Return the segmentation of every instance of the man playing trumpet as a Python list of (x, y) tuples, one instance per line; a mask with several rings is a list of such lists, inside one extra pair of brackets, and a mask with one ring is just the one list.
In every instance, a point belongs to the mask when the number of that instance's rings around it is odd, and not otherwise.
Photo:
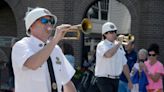
[(57, 20), (56, 16), (50, 13), (51, 12), (44, 8), (34, 8), (26, 13), (25, 20), (25, 22), (26, 32), (29, 37), (25, 37), (19, 41), (14, 44), (12, 51), (12, 62), (14, 71), (15, 79), (15, 92), (76, 92), (76, 90), (73, 83), (72, 84), (71, 79), (76, 71), (73, 68), (64, 56), (61, 49), (60, 48), (57, 44), (63, 37), (70, 27), (70, 25), (66, 25), (64, 24), (56, 27), (55, 33), (54, 37), (51, 38), (51, 40), (48, 40), (51, 35), (53, 27), (54, 27), (57, 21)]
[(123, 70), (124, 74), (125, 72), (126, 77), (128, 80), (128, 85), (131, 90), (132, 86), (132, 83), (130, 79), (129, 70), (127, 64), (127, 60), (125, 56), (125, 52), (122, 46), (122, 42), (120, 42), (116, 40), (117, 36), (117, 29), (114, 23), (110, 22), (107, 22), (103, 24), (102, 29), (103, 40), (97, 45), (96, 55), (96, 59), (95, 76), (99, 77), (97, 79), (97, 84), (101, 92), (116, 92), (118, 91), (119, 77)]

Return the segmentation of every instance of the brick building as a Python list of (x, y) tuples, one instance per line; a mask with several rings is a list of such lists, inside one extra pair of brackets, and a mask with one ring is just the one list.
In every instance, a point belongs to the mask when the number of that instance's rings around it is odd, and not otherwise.
[[(10, 43), (12, 38), (21, 38), (26, 35), (25, 32), (25, 28), (24, 21), (23, 19), (27, 10), (27, 7), (44, 7), (48, 9), (54, 14), (58, 17), (58, 21), (57, 25), (63, 24), (64, 23), (75, 24), (79, 24), (84, 17), (87, 17), (87, 13), (90, 7), (97, 2), (102, 0), (0, 0), (0, 47), (7, 55), (9, 59), (10, 51)], [(130, 27), (131, 33), (135, 35), (136, 41), (136, 48), (137, 50), (141, 48), (146, 48), (150, 45), (148, 44), (155, 42), (159, 44), (160, 48), (160, 58), (159, 58), (164, 64), (164, 57), (162, 56), (164, 53), (164, 15), (163, 17), (164, 11), (164, 1), (162, 0), (115, 0), (120, 3), (121, 3), (126, 6), (131, 16), (131, 25)], [(83, 57), (85, 53), (85, 36), (87, 35), (81, 34), (81, 36), (80, 40), (65, 40), (71, 43), (75, 49), (74, 54), (75, 52), (76, 61), (79, 65), (83, 60)], [(101, 32), (99, 33), (92, 33), (86, 36), (90, 37), (97, 38), (101, 39)]]
[[(79, 24), (84, 17), (86, 17), (86, 14), (88, 10), (92, 5), (93, 4), (97, 2), (99, 0), (82, 0), (84, 1), (78, 0), (60, 0), (62, 1), (54, 0), (45, 0), (41, 1), (37, 0), (29, 0), (25, 1), (21, 0), (1, 0), (0, 3), (0, 24), (1, 32), (0, 30), (1, 46), (2, 48), (7, 47), (9, 47), (10, 38), (15, 37), (20, 38), (24, 36), (25, 36), (25, 32), (24, 23), (23, 19), (27, 10), (27, 7), (34, 7), (38, 6), (40, 7), (44, 7), (48, 9), (57, 16), (58, 16), (58, 22), (57, 26), (63, 23), (75, 24)], [(142, 47), (147, 48), (149, 44), (153, 42), (157, 42), (160, 46), (161, 55), (164, 55), (164, 40), (163, 42), (164, 34), (163, 29), (164, 29), (163, 25), (164, 21), (163, 10), (164, 8), (162, 7), (164, 3), (162, 0), (116, 0), (119, 2), (125, 5), (128, 9), (131, 15), (131, 33), (135, 35), (136, 41), (136, 48), (138, 49)], [(75, 53), (77, 62), (82, 60), (82, 54), (84, 42), (84, 36), (82, 33), (81, 39), (77, 41), (70, 41), (68, 42), (72, 43), (75, 48)], [(160, 60), (163, 60), (164, 58), (161, 56)], [(100, 33), (97, 37), (101, 37)], [(8, 50), (6, 53), (9, 54)], [(7, 38), (5, 37), (3, 36), (7, 36)]]

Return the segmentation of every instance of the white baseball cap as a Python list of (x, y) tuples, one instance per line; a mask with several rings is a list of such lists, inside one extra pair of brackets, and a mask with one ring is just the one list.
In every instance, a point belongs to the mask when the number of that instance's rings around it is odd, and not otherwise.
[(117, 30), (117, 28), (115, 24), (111, 22), (107, 22), (103, 24), (102, 29), (102, 34), (103, 34), (109, 31), (113, 31)]
[(55, 21), (54, 25), (53, 25), (54, 27), (57, 21), (57, 17), (54, 15), (48, 10), (44, 8), (40, 8), (39, 7), (32, 9), (32, 10), (27, 12), (25, 18), (24, 19), (25, 21), (26, 33), (29, 37), (30, 35), (29, 29), (34, 22), (38, 19), (44, 16), (47, 16), (48, 15), (53, 17)]

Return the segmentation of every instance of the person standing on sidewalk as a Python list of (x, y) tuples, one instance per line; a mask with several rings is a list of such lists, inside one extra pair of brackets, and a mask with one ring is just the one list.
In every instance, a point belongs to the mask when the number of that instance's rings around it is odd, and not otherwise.
[(146, 74), (148, 79), (149, 84), (146, 86), (147, 90), (147, 92), (162, 92), (164, 91), (163, 86), (163, 82), (162, 78), (164, 73), (164, 67), (162, 63), (158, 60), (159, 54), (160, 54), (159, 45), (155, 43), (154, 43), (150, 44), (150, 45), (148, 49), (148, 60), (144, 62), (146, 70)]
[(130, 79), (130, 76), (128, 67), (126, 63), (127, 63), (127, 60), (125, 56), (125, 52), (121, 42), (117, 41), (116, 42), (117, 34), (117, 29), (114, 23), (110, 22), (107, 22), (103, 24), (102, 29), (103, 40), (99, 43), (98, 43), (96, 51), (96, 62), (95, 71), (95, 75), (97, 78), (97, 84), (100, 90), (100, 92), (116, 92), (118, 91), (119, 77), (123, 70), (128, 80), (128, 84), (130, 89), (132, 88), (132, 83)]

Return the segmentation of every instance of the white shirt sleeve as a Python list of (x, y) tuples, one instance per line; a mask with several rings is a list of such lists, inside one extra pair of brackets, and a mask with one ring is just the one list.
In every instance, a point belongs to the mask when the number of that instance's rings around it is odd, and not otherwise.
[(29, 45), (18, 43), (17, 43), (13, 46), (12, 51), (12, 61), (14, 64), (15, 65), (19, 66), (18, 67), (23, 69), (23, 66), (25, 62), (29, 57), (33, 55), (33, 53), (29, 47), (27, 46)]
[(107, 47), (106, 45), (100, 44), (97, 46), (97, 51), (95, 52), (99, 55), (97, 56), (102, 56), (103, 58), (104, 55), (108, 50), (112, 48), (112, 45), (111, 45)]
[(62, 81), (63, 79), (62, 84), (65, 84), (69, 82), (72, 78), (75, 73), (75, 71), (73, 67), (71, 65), (66, 59), (67, 58), (63, 58), (65, 59), (64, 65), (63, 63), (63, 67), (65, 67), (63, 70), (63, 72), (65, 76), (61, 77), (63, 78)]
[(75, 73), (75, 71), (71, 64), (70, 64), (62, 52), (62, 51), (59, 47), (58, 51), (59, 49), (59, 54), (60, 54), (63, 65), (62, 63), (61, 67), (61, 71), (60, 78), (63, 85), (64, 85), (69, 82), (74, 75)]

